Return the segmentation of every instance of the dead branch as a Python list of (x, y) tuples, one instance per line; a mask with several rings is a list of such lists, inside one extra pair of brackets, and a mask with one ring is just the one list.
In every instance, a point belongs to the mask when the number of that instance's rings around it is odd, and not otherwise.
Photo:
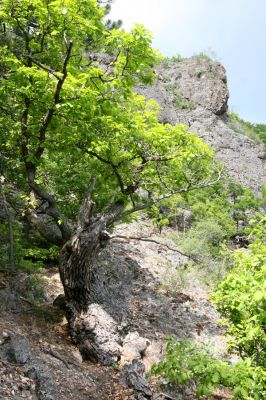
[(154, 243), (167, 248), (168, 249), (174, 252), (176, 252), (196, 262), (197, 261), (196, 258), (193, 257), (185, 253), (178, 249), (168, 245), (168, 244), (157, 241), (157, 240), (144, 237), (127, 236), (123, 235), (113, 235), (115, 236), (111, 236), (108, 238), (112, 240), (118, 238), (118, 239), (131, 240), (135, 240), (149, 242)]
[(28, 56), (32, 62), (38, 66), (40, 68), (54, 76), (56, 79), (60, 80), (63, 78), (57, 74), (53, 69), (47, 66), (46, 66), (30, 55), (28, 55)]
[(142, 203), (126, 211), (119, 215), (117, 219), (120, 219), (135, 212), (144, 210), (149, 208), (154, 205), (159, 203), (164, 200), (168, 199), (175, 195), (183, 193), (187, 193), (195, 190), (199, 190), (204, 188), (209, 187), (220, 181), (222, 175), (223, 169), (221, 169), (220, 171), (219, 169), (217, 176), (212, 180), (207, 180), (201, 184), (196, 185), (193, 185), (190, 183), (185, 187), (171, 192), (159, 197), (155, 199), (149, 199), (149, 201), (144, 203)]

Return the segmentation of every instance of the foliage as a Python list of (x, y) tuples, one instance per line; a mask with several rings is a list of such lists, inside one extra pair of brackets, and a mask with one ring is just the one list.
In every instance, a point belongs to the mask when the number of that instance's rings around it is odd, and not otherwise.
[(207, 255), (219, 256), (220, 246), (224, 241), (227, 234), (222, 228), (216, 220), (212, 218), (206, 218), (195, 223), (190, 230), (184, 233), (179, 242), (183, 250), (193, 256), (199, 260), (199, 262), (204, 263), (205, 257)]
[[(224, 318), (223, 323), (227, 324), (228, 345), (229, 351), (233, 352), (237, 351), (242, 360), (233, 365), (226, 361), (222, 361), (213, 356), (205, 347), (198, 346), (189, 341), (176, 341), (172, 339), (168, 342), (166, 359), (153, 367), (153, 373), (163, 375), (170, 383), (187, 384), (194, 380), (197, 386), (197, 396), (210, 396), (214, 388), (222, 385), (231, 389), (235, 399), (261, 399), (265, 397), (266, 377), (265, 365), (266, 359), (266, 338), (265, 334), (266, 324), (266, 285), (266, 261), (266, 217), (259, 215), (249, 224), (246, 230), (250, 240), (254, 241), (245, 249), (239, 249), (234, 252), (234, 266), (217, 288), (211, 298)], [(187, 235), (188, 241), (186, 250), (200, 257), (204, 262), (204, 249), (207, 254), (218, 255), (220, 250), (219, 244), (224, 236), (223, 230), (217, 225), (217, 221), (208, 221), (203, 219), (194, 225)]]
[[(58, 256), (58, 248), (50, 244), (46, 241), (35, 231), (25, 232), (25, 227), (22, 222), (15, 220), (13, 221), (14, 239), (14, 245), (15, 267), (16, 269), (31, 273), (37, 272), (43, 268), (45, 264), (52, 262), (57, 262)], [(7, 222), (2, 222), (0, 226), (0, 256), (1, 268), (7, 268), (8, 264), (8, 250), (7, 246), (8, 238), (8, 233)]]
[(264, 210), (266, 210), (266, 185), (264, 185), (263, 187), (262, 185), (261, 192), (261, 197), (259, 199), (259, 203), (260, 207)]
[(169, 214), (166, 216), (162, 213), (159, 207), (155, 205), (154, 205), (148, 209), (148, 214), (151, 220), (155, 225), (158, 229), (161, 234), (163, 227), (168, 226), (170, 222), (171, 214)]
[(252, 367), (248, 360), (239, 362), (233, 365), (226, 361), (221, 361), (212, 355), (206, 346), (193, 344), (190, 340), (183, 340), (175, 341), (169, 338), (167, 348), (167, 354), (166, 359), (160, 362), (152, 368), (152, 373), (158, 375), (162, 375), (166, 378), (168, 382), (185, 385), (192, 381), (196, 382), (197, 388), (197, 398), (204, 396), (211, 396), (212, 391), (221, 385), (230, 388), (235, 399), (256, 400), (261, 400), (265, 394), (266, 372), (260, 367)]
[[(220, 182), (213, 186), (193, 193), (183, 195), (183, 204), (187, 204), (191, 210), (194, 218), (197, 222), (203, 219), (215, 219), (225, 232), (227, 239), (231, 237), (242, 229), (242, 226), (247, 224), (248, 216), (259, 210), (262, 205), (261, 200), (256, 198), (255, 194), (251, 189), (245, 188), (239, 183), (231, 181)], [(180, 203), (182, 206), (182, 201)]]
[(238, 131), (241, 133), (245, 134), (257, 142), (266, 144), (266, 124), (253, 124), (242, 119), (235, 113), (234, 112), (230, 112), (230, 116), (232, 120), (233, 126), (232, 126), (234, 130)]
[(180, 54), (176, 54), (175, 56), (169, 57), (164, 57), (162, 61), (161, 60), (161, 65), (163, 68), (167, 69), (171, 68), (174, 64), (180, 62), (184, 60), (184, 56), (183, 58)]
[(227, 246), (227, 242), (226, 238), (228, 233), (219, 222), (219, 220), (214, 218), (205, 218), (193, 223), (191, 228), (182, 233), (175, 241), (181, 250), (190, 257), (189, 261), (184, 272), (188, 276), (192, 277), (194, 275), (203, 283), (212, 287), (224, 277), (228, 268), (230, 251)]
[[(179, 234), (172, 238), (183, 252), (191, 257), (184, 270), (178, 270), (182, 274), (184, 279), (195, 281), (199, 280), (203, 283), (213, 287), (223, 278), (232, 264), (231, 253), (230, 247), (241, 238), (245, 239), (247, 235), (245, 228), (252, 215), (263, 207), (263, 198), (257, 199), (252, 191), (235, 182), (223, 182), (221, 181), (213, 186), (192, 192), (178, 195), (166, 200), (161, 203), (160, 207), (153, 206), (149, 211), (149, 215), (157, 227), (161, 231), (164, 226), (171, 225), (177, 227)], [(169, 278), (168, 290), (175, 292), (175, 277), (171, 289), (171, 279)]]
[(161, 269), (159, 282), (157, 286), (158, 291), (162, 291), (173, 298), (177, 296), (182, 291), (184, 287), (187, 287), (190, 282), (188, 282), (190, 277), (189, 276), (189, 272), (187, 266), (184, 270), (181, 265), (172, 263), (173, 262), (168, 262), (165, 267), (162, 267)]
[(197, 57), (201, 59), (203, 59), (210, 60), (210, 56), (204, 53), (205, 52), (201, 52), (195, 55), (195, 57)]
[(178, 91), (179, 90), (175, 90), (174, 99), (173, 103), (174, 103), (175, 106), (181, 109), (187, 109), (191, 110), (195, 107), (192, 101), (183, 97), (182, 96)]
[(233, 269), (219, 285), (212, 298), (219, 311), (225, 319), (225, 321), (228, 326), (229, 343), (231, 351), (238, 350), (240, 356), (243, 357), (249, 356), (254, 365), (265, 365), (266, 359), (266, 334), (265, 336), (266, 322), (266, 250), (265, 240), (266, 234), (266, 217), (259, 219), (252, 222), (250, 230), (250, 237), (255, 236), (255, 239), (248, 249), (240, 249), (235, 251), (235, 263)]
[(37, 304), (43, 301), (45, 293), (45, 281), (40, 274), (33, 274), (28, 276), (27, 277), (25, 283), (26, 284), (25, 289), (25, 297), (30, 301), (36, 304)]
[[(152, 36), (141, 25), (137, 25), (129, 32), (106, 25), (104, 18), (108, 10), (95, 0), (83, 2), (76, 0), (31, 0), (3, 0), (0, 7), (0, 19), (2, 23), (0, 58), (1, 71), (0, 108), (0, 143), (3, 171), (7, 179), (13, 182), (28, 196), (30, 191), (32, 198), (24, 215), (46, 213), (50, 215), (62, 235), (62, 241), (53, 243), (60, 244), (70, 236), (69, 219), (75, 218), (91, 177), (97, 177), (93, 196), (97, 212), (102, 213), (120, 204), (122, 210), (116, 219), (152, 205), (179, 192), (185, 192), (208, 185), (219, 178), (219, 174), (213, 164), (213, 152), (184, 126), (163, 125), (158, 122), (159, 107), (156, 103), (136, 94), (133, 89), (137, 83), (149, 84), (154, 78), (153, 66), (162, 59), (151, 46)], [(142, 206), (137, 191), (140, 187), (152, 193), (152, 198)]]
[[(180, 92), (180, 91), (173, 83), (169, 82), (166, 85), (165, 83), (165, 88), (171, 95), (173, 104), (177, 107), (181, 109), (188, 109), (192, 110), (195, 106), (193, 102), (190, 100), (184, 97)], [(172, 60), (171, 58), (170, 64), (174, 62)]]
[[(7, 268), (8, 266), (8, 225), (7, 221), (2, 221), (0, 225), (0, 258), (1, 268)], [(20, 262), (22, 257), (21, 256), (22, 252), (21, 235), (22, 231), (21, 228), (21, 224), (17, 221), (13, 221), (14, 241), (14, 254), (15, 258), (14, 262), (16, 267)]]
[(187, 225), (188, 226), (207, 220), (216, 221), (223, 231), (224, 239), (228, 240), (236, 235), (244, 234), (244, 227), (247, 225), (249, 217), (262, 208), (265, 208), (265, 195), (262, 187), (262, 198), (257, 198), (252, 190), (244, 187), (239, 183), (231, 181), (221, 181), (209, 187), (203, 188), (199, 190), (181, 194), (173, 197), (162, 202), (157, 211), (160, 215), (154, 216), (155, 219), (164, 221), (165, 225), (168, 221), (176, 224), (180, 230), (186, 229), (186, 224), (180, 222), (184, 213), (189, 212), (190, 216)]

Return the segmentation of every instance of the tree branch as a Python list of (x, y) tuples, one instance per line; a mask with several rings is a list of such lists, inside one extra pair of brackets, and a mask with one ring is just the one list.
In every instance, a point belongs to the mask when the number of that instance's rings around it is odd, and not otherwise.
[(62, 243), (64, 243), (70, 238), (71, 234), (71, 230), (68, 224), (64, 222), (63, 223), (64, 219), (60, 211), (57, 206), (56, 200), (53, 196), (48, 193), (37, 184), (35, 180), (36, 170), (36, 166), (30, 162), (25, 162), (29, 186), (37, 196), (48, 203), (48, 206), (45, 211), (47, 215), (51, 216), (57, 225), (61, 232), (62, 236)]
[(115, 236), (110, 236), (110, 240), (116, 239), (116, 238), (128, 240), (132, 240), (143, 241), (157, 244), (161, 246), (165, 247), (170, 250), (174, 252), (176, 252), (184, 256), (185, 257), (189, 258), (196, 262), (196, 258), (193, 257), (187, 254), (176, 248), (172, 247), (165, 243), (163, 243), (154, 239), (143, 237), (128, 236), (122, 235), (113, 235)]
[(53, 69), (44, 65), (36, 59), (30, 55), (28, 55), (28, 58), (35, 64), (42, 69), (51, 74), (57, 79), (60, 80), (62, 80), (62, 77), (57, 74)]
[(128, 185), (128, 186), (124, 184), (122, 177), (118, 170), (118, 166), (111, 161), (105, 159), (96, 153), (90, 150), (84, 149), (87, 154), (88, 154), (96, 158), (103, 163), (107, 164), (108, 165), (112, 168), (113, 172), (115, 175), (118, 181), (118, 183), (122, 193), (126, 195), (128, 195), (134, 193), (137, 188), (137, 184)]
[(221, 178), (222, 172), (224, 170), (220, 170), (216, 179), (211, 181), (212, 180), (208, 180), (201, 184), (192, 186), (189, 182), (188, 184), (189, 185), (185, 188), (180, 189), (159, 197), (156, 199), (150, 199), (149, 202), (143, 203), (126, 211), (119, 215), (117, 219), (116, 220), (120, 219), (126, 216), (139, 211), (144, 210), (152, 206), (153, 205), (157, 204), (166, 199), (168, 199), (175, 195), (182, 193), (186, 193), (192, 191), (202, 189), (213, 185), (218, 182)]
[[(31, 161), (30, 156), (32, 156), (39, 161), (45, 149), (44, 144), (46, 137), (46, 133), (55, 111), (55, 107), (60, 101), (60, 96), (63, 85), (67, 77), (67, 66), (70, 59), (73, 44), (71, 41), (67, 46), (66, 56), (65, 57), (62, 68), (62, 77), (56, 76), (58, 80), (55, 90), (53, 100), (53, 104), (47, 111), (42, 120), (39, 130), (37, 149), (32, 154), (29, 150), (29, 141), (30, 139), (28, 131), (28, 120), (31, 101), (28, 97), (25, 97), (24, 104), (25, 102), (25, 107), (22, 113), (21, 122), (21, 131), (23, 140), (21, 146), (22, 156), (25, 164), (28, 183), (31, 190), (40, 198), (48, 203), (46, 210), (46, 214), (52, 217), (61, 232), (62, 238), (62, 244), (69, 239), (71, 235), (71, 231), (69, 225), (63, 222), (63, 218), (61, 213), (57, 206), (55, 198), (44, 190), (35, 180), (36, 176), (36, 171), (37, 169), (34, 161)], [(28, 53), (27, 60), (27, 64), (30, 68), (33, 62), (34, 63), (48, 72), (53, 72), (49, 70), (49, 68), (44, 66), (31, 56), (30, 42), (27, 33), (24, 32), (25, 40), (25, 47)]]
[(96, 181), (96, 177), (91, 177), (88, 188), (87, 193), (86, 193), (82, 204), (79, 210), (77, 221), (78, 227), (78, 229), (84, 229), (90, 224), (93, 211), (95, 204), (93, 200), (92, 202), (91, 196), (95, 186)]
[(67, 77), (67, 66), (70, 59), (72, 49), (73, 45), (73, 42), (70, 42), (67, 46), (67, 51), (66, 56), (64, 60), (62, 71), (63, 76), (59, 79), (56, 88), (54, 95), (54, 103), (52, 107), (48, 110), (43, 119), (39, 131), (39, 145), (35, 153), (35, 157), (38, 159), (42, 156), (44, 149), (43, 142), (44, 144), (47, 129), (51, 121), (55, 111), (55, 106), (60, 103), (60, 96), (63, 85)]
[(121, 75), (124, 76), (129, 62), (129, 58), (130, 52), (128, 47), (126, 50), (126, 61), (123, 67), (123, 69)]

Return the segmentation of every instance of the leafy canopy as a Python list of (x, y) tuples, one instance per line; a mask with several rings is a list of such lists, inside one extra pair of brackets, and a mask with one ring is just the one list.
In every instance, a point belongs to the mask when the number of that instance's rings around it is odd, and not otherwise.
[(60, 213), (54, 207), (54, 198), (47, 194), (56, 195), (57, 203), (66, 215), (71, 217), (75, 214), (86, 189), (89, 176), (97, 176), (96, 188), (94, 196), (99, 212), (112, 202), (122, 200), (129, 213), (139, 209), (137, 192), (140, 187), (146, 189), (150, 196), (150, 204), (179, 192), (187, 191), (211, 184), (215, 174), (211, 167), (213, 152), (183, 126), (171, 126), (158, 123), (158, 105), (138, 95), (133, 89), (139, 83), (149, 84), (155, 77), (153, 67), (161, 58), (151, 47), (152, 36), (139, 24), (129, 33), (122, 29), (109, 29), (104, 19), (107, 10), (97, 0), (54, 0), (3, 0), (0, 7), (1, 33), (0, 65), (1, 69), (0, 107), (1, 151), (1, 167), (7, 178), (26, 191), (32, 190), (38, 198), (47, 201), (54, 210), (50, 214), (59, 222)]

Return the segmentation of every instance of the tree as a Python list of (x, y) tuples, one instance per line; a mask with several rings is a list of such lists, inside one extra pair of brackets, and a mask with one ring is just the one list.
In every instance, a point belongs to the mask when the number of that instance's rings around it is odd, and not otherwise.
[[(27, 217), (47, 240), (61, 246), (60, 275), (63, 284), (70, 328), (73, 327), (81, 312), (86, 313), (89, 303), (98, 296), (91, 291), (91, 282), (97, 280), (95, 258), (102, 244), (108, 240), (108, 229), (118, 220), (155, 204), (178, 193), (186, 192), (210, 185), (219, 178), (211, 167), (213, 154), (203, 143), (183, 126), (171, 126), (158, 123), (158, 105), (138, 95), (133, 89), (139, 83), (148, 84), (155, 78), (153, 67), (161, 57), (151, 48), (151, 35), (139, 24), (130, 33), (108, 27), (104, 19), (106, 8), (97, 0), (3, 0), (0, 7), (1, 30), (0, 76), (1, 84), (0, 116), (1, 120), (1, 156), (2, 174), (30, 196), (26, 209)], [(147, 196), (142, 201), (138, 194), (140, 188), (146, 190)], [(77, 214), (76, 225), (71, 222)], [(73, 328), (71, 334), (76, 335)]]

